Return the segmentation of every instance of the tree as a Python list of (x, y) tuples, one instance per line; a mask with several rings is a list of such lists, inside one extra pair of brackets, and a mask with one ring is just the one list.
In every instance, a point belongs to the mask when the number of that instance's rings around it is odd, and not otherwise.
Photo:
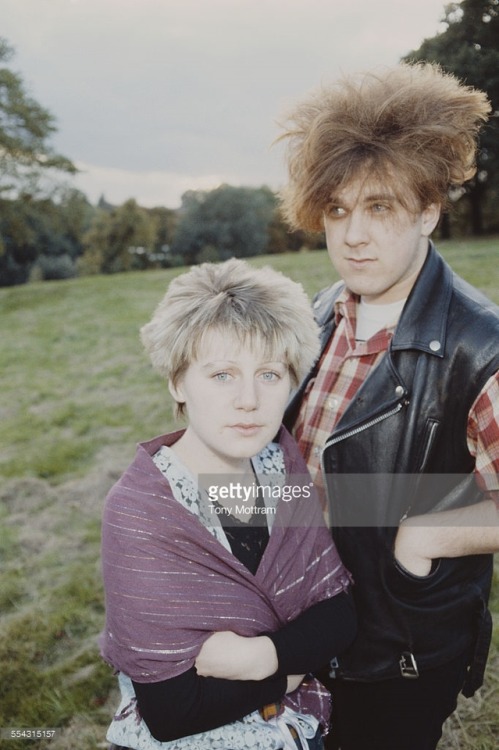
[(74, 277), (77, 273), (77, 260), (83, 252), (83, 238), (91, 223), (95, 210), (88, 201), (85, 195), (78, 190), (64, 188), (54, 198), (38, 201), (39, 210), (42, 215), (42, 219), (37, 237), (37, 243), (39, 250), (39, 254), (35, 264), (40, 276), (44, 280), (54, 280)]
[(134, 269), (141, 269), (148, 266), (148, 255), (154, 244), (156, 233), (156, 225), (145, 209), (141, 208), (134, 199), (130, 199), (121, 206), (108, 211), (100, 211), (88, 232), (85, 239), (85, 250), (80, 267), (86, 272), (103, 273), (113, 273), (127, 271)]
[(489, 216), (489, 229), (494, 229), (493, 220), (497, 221), (495, 208), (499, 193), (499, 0), (463, 0), (459, 3), (451, 3), (445, 6), (445, 19), (446, 29), (440, 34), (423, 42), (419, 48), (404, 57), (405, 62), (422, 61), (438, 62), (444, 70), (454, 74), (467, 84), (487, 92), (491, 102), (493, 114), (481, 135), (476, 177), (468, 184), (465, 194), (469, 203), (472, 234), (481, 234), (484, 229), (484, 217), (487, 213), (487, 203), (491, 205)]
[(208, 257), (212, 260), (224, 260), (231, 257), (248, 257), (263, 253), (267, 245), (268, 237), (268, 227), (272, 219), (276, 200), (274, 194), (266, 187), (259, 188), (237, 187), (223, 185), (211, 191), (189, 191), (183, 195), (181, 208), (179, 212), (179, 220), (172, 245), (172, 254), (182, 256), (186, 264), (190, 264), (200, 262)]
[(36, 200), (32, 195), (22, 194), (15, 200), (0, 200), (0, 235), (3, 251), (0, 255), (0, 286), (7, 286), (26, 282), (35, 267), (41, 279), (63, 279), (76, 275), (76, 260), (83, 250), (83, 235), (90, 222), (90, 218), (94, 210), (82, 193), (73, 189), (64, 189), (54, 198), (47, 197)]
[(0, 202), (0, 286), (9, 286), (26, 283), (29, 277), (30, 271), (38, 254), (36, 225), (37, 227), (37, 213), (30, 196), (22, 195), (15, 201), (4, 200)]
[[(56, 131), (53, 116), (26, 93), (21, 77), (6, 66), (14, 52), (5, 39), (0, 37), (0, 286), (24, 283), (27, 279), (39, 253), (39, 235), (46, 223), (38, 202), (40, 191), (41, 178), (56, 172), (75, 173), (76, 169), (70, 160), (55, 153), (49, 145), (49, 138)], [(45, 181), (44, 187), (45, 193), (48, 189)]]
[(288, 224), (283, 219), (280, 208), (276, 205), (271, 221), (268, 227), (268, 241), (264, 252), (270, 254), (296, 252), (304, 249), (311, 250), (325, 248), (325, 238), (323, 233), (319, 233), (313, 234), (299, 230), (291, 231)]
[(36, 187), (41, 175), (53, 169), (74, 174), (77, 170), (70, 160), (55, 153), (49, 145), (48, 140), (56, 130), (53, 116), (27, 94), (20, 76), (5, 66), (13, 56), (13, 50), (4, 38), (0, 38), (0, 192), (13, 191), (32, 192)]
[(176, 210), (164, 207), (155, 207), (150, 209), (146, 209), (149, 215), (155, 223), (156, 227), (156, 234), (154, 244), (153, 251), (149, 256), (149, 262), (157, 267), (170, 267), (176, 264), (175, 259), (171, 251), (171, 247), (177, 222), (177, 214)]

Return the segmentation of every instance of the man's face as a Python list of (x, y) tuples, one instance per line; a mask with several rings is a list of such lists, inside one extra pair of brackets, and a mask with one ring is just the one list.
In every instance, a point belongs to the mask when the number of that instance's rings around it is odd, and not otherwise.
[(412, 213), (402, 206), (389, 184), (364, 178), (355, 180), (337, 194), (332, 195), (331, 200), (324, 213), (324, 222), (328, 252), (334, 266), (351, 291), (361, 296), (369, 304), (385, 304), (401, 300), (408, 296), (423, 264), (428, 250), (428, 238), (438, 222), (440, 207), (433, 204), (421, 212)]

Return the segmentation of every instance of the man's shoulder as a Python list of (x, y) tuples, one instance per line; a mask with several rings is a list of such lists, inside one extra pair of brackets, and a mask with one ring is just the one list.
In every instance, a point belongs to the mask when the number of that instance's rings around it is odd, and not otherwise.
[(499, 330), (499, 307), (479, 289), (458, 275), (443, 257), (433, 247), (429, 257), (428, 269), (430, 276), (426, 275), (426, 298), (427, 312), (432, 318), (437, 296), (441, 294), (446, 300), (441, 306), (437, 305), (437, 309), (447, 317), (447, 326), (458, 331), (460, 336), (474, 335), (473, 331), (496, 331), (496, 337)]
[(499, 367), (499, 306), (492, 301), (481, 291), (454, 273), (453, 278), (453, 290), (447, 326), (447, 334), (452, 347), (456, 347), (460, 353), (472, 357), (476, 368), (482, 368), (489, 374)]
[(473, 318), (479, 317), (480, 319), (488, 320), (491, 325), (499, 325), (499, 306), (491, 300), (480, 290), (472, 285), (453, 271), (453, 290), (456, 303), (469, 311)]
[(345, 288), (345, 284), (341, 279), (334, 284), (324, 288), (315, 294), (312, 301), (312, 305), (315, 318), (319, 324), (323, 324), (331, 317), (335, 303)]

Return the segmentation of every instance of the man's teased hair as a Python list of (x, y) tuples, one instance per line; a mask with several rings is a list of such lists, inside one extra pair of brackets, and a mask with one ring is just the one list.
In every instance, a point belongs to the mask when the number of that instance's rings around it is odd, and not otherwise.
[(322, 230), (322, 213), (333, 193), (337, 193), (355, 178), (362, 176), (389, 183), (395, 190), (398, 198), (406, 208), (415, 211), (421, 210), (433, 203), (445, 205), (450, 187), (461, 185), (475, 174), (476, 143), (478, 131), (488, 115), (490, 107), (486, 94), (463, 84), (454, 76), (445, 73), (435, 64), (402, 64), (383, 73), (368, 73), (345, 76), (335, 84), (319, 89), (307, 98), (290, 113), (284, 133), (279, 137), (288, 141), (289, 184), (281, 193), (283, 213), (292, 227), (315, 231)]

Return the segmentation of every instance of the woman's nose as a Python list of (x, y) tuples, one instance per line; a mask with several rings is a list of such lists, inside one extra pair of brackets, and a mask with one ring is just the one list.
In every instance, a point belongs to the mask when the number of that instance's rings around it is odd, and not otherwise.
[(239, 386), (235, 401), (235, 406), (237, 408), (249, 411), (256, 409), (258, 406), (258, 396), (256, 384), (253, 378), (249, 379), (242, 379)]

